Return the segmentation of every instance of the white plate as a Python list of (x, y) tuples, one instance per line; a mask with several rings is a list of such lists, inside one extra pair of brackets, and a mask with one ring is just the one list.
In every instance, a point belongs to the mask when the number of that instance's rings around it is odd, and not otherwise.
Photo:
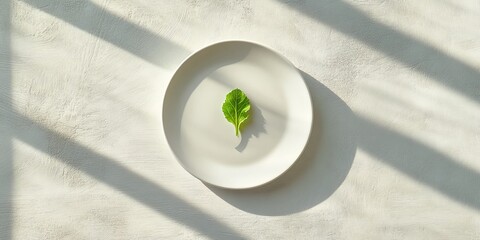
[[(297, 69), (287, 60), (272, 50), (254, 43), (239, 41), (228, 41), (214, 44), (198, 51), (185, 60), (174, 74), (167, 89), (163, 107), (163, 121), (165, 134), (170, 148), (179, 162), (186, 170), (199, 179), (209, 184), (225, 188), (240, 189), (256, 187), (271, 181), (286, 171), (301, 154), (308, 140), (312, 123), (312, 106), (308, 90), (304, 81)], [(250, 100), (252, 106), (251, 113), (251, 120), (243, 129), (239, 138), (235, 136), (234, 126), (225, 119), (221, 109), (227, 93), (236, 88), (241, 89)]]

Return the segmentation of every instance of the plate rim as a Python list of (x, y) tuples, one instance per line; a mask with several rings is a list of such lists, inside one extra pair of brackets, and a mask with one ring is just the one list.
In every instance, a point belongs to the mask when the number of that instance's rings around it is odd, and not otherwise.
[[(162, 123), (163, 133), (170, 151), (175, 159), (182, 167), (185, 170), (191, 175), (205, 184), (223, 189), (236, 190), (244, 190), (258, 188), (271, 183), (279, 178), (292, 168), (302, 156), (307, 147), (311, 137), (314, 117), (312, 97), (310, 91), (301, 71), (287, 58), (275, 50), (269, 47), (254, 41), (239, 39), (229, 39), (231, 40), (226, 40), (215, 42), (200, 48), (189, 55), (179, 64), (170, 78), (164, 93), (162, 107)], [(181, 67), (195, 55), (203, 50), (226, 43), (236, 43), (251, 44), (267, 50), (274, 54), (275, 56), (280, 58), (298, 73), (302, 81), (302, 85), (305, 89), (308, 96), (309, 103), (306, 109), (308, 109), (310, 117), (308, 119), (309, 122), (308, 127), (308, 134), (301, 150), (298, 155), (286, 169), (270, 180), (256, 185), (244, 187), (229, 187), (216, 184), (206, 181), (198, 176), (185, 166), (183, 162), (179, 160), (179, 158), (173, 149), (166, 133), (165, 118), (165, 101), (167, 97), (167, 93), (170, 88), (175, 77), (178, 73)]]

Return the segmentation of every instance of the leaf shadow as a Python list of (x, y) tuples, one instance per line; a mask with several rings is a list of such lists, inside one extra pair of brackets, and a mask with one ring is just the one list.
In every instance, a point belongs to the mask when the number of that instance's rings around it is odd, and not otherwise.
[(265, 119), (260, 108), (253, 103), (251, 103), (250, 116), (245, 124), (241, 125), (241, 140), (239, 144), (234, 148), (241, 153), (247, 146), (249, 141), (253, 136), (257, 138), (262, 134), (266, 134), (267, 132), (265, 128)]

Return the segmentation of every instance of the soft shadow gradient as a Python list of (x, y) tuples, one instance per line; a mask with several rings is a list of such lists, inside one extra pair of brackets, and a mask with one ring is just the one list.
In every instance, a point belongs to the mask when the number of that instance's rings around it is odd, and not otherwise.
[(451, 88), (464, 95), (474, 101), (480, 102), (480, 70), (469, 65), (454, 57), (450, 56), (439, 49), (430, 45), (374, 20), (367, 15), (341, 0), (298, 1), (278, 1), (309, 16), (328, 26), (365, 44), (404, 64), (411, 69), (426, 75), (442, 84)]
[(12, 112), (11, 83), (11, 13), (11, 4), (10, 0), (0, 1), (0, 239), (8, 240), (12, 238), (12, 230), (13, 214), (12, 201), (13, 179), (13, 165), (12, 146), (13, 142), (12, 135), (12, 126), (13, 122), (10, 118)]
[(345, 179), (351, 167), (356, 151), (353, 126), (355, 117), (348, 105), (321, 83), (306, 73), (301, 73), (308, 86), (312, 98), (314, 121), (311, 135), (303, 153), (293, 166), (285, 173), (273, 182), (259, 188), (244, 190), (229, 190), (207, 185), (215, 194), (234, 206), (244, 211), (260, 215), (274, 216), (291, 214), (309, 209), (324, 201), (336, 191)]
[(430, 187), (442, 194), (456, 201), (464, 204), (476, 210), (480, 210), (480, 174), (477, 172), (459, 163), (455, 160), (420, 142), (391, 129), (379, 125), (357, 115), (355, 122), (358, 146), (381, 161), (401, 171), (417, 181)]
[[(45, 144), (45, 138), (48, 137), (48, 142), (63, 142), (62, 151), (55, 155), (55, 158), (59, 159), (64, 163), (114, 188), (142, 204), (175, 221), (212, 239), (246, 239), (240, 233), (216, 219), (211, 215), (193, 206), (164, 189), (160, 186), (124, 167), (107, 157), (93, 151), (79, 143), (65, 137), (49, 129), (34, 122), (28, 118), (23, 116), (16, 116), (15, 120), (18, 124), (23, 125), (25, 130), (16, 132), (16, 137), (29, 145), (46, 154), (52, 154), (52, 149), (49, 149), (49, 144)], [(177, 213), (181, 210), (182, 214)]]
[[(270, 184), (260, 188), (246, 191), (232, 191), (209, 187), (218, 195), (233, 205), (247, 212), (264, 215), (283, 215), (298, 212), (312, 207), (328, 198), (341, 185), (348, 173), (355, 155), (356, 145), (390, 165), (452, 199), (479, 210), (480, 206), (479, 174), (473, 170), (458, 163), (453, 159), (409, 137), (360, 117), (355, 116), (345, 103), (327, 88), (307, 74), (303, 74), (312, 94), (315, 122), (311, 137), (304, 153), (294, 166), (282, 177)], [(423, 74), (463, 94), (473, 101), (480, 102), (480, 77), (479, 70), (445, 53), (441, 50), (374, 20), (354, 7), (340, 0), (326, 1), (286, 1), (285, 4), (369, 46), (402, 63), (413, 70)], [(67, 8), (68, 2), (48, 0), (44, 1), (22, 0), (30, 5), (61, 19), (84, 31), (113, 44), (157, 66), (172, 69), (189, 53), (179, 46), (147, 30), (132, 24), (88, 1), (84, 2), (83, 11), (73, 12), (61, 11)], [(186, 203), (145, 179), (122, 167), (111, 160), (66, 139), (71, 151), (85, 152), (86, 159), (79, 159), (68, 150), (64, 157), (65, 162), (122, 191), (141, 202), (197, 230), (206, 231), (208, 236), (214, 236), (212, 228), (224, 228), (222, 224), (215, 220), (197, 222), (192, 218), (178, 216), (155, 199), (164, 198), (168, 201)], [(10, 86), (8, 81), (10, 74), (9, 64), (2, 70), (2, 97), (10, 98)], [(103, 164), (108, 171), (114, 171), (127, 176), (126, 180), (122, 178), (104, 178), (98, 164)], [(48, 152), (40, 147), (39, 141), (29, 139), (29, 134), (20, 135), (22, 140), (43, 151)], [(23, 120), (60, 140), (64, 140), (61, 136), (28, 120)], [(7, 144), (1, 144), (6, 149), (7, 159), (11, 158), (11, 139)], [(10, 102), (2, 102), (2, 111), (11, 109)], [(11, 194), (11, 187), (2, 188), (2, 196)], [(8, 50), (5, 58), (9, 58), (9, 40), (0, 48)], [(2, 1), (2, 9), (9, 9), (9, 2)], [(7, 181), (11, 181), (11, 175), (2, 175)], [(7, 163), (5, 169), (11, 169), (11, 162)], [(188, 205), (192, 212), (200, 211)], [(9, 201), (6, 205), (11, 209)], [(227, 228), (226, 232), (234, 231)], [(90, 164), (81, 164), (86, 161)]]
[(127, 21), (118, 16), (87, 0), (82, 2), (82, 10), (78, 11), (79, 7), (75, 7), (75, 11), (65, 11), (70, 8), (68, 1), (64, 1), (46, 0), (42, 1), (34, 0), (21, 0), (24, 2), (36, 8), (62, 20), (92, 35), (104, 40), (149, 62), (160, 67), (171, 70), (176, 68), (181, 61), (188, 55), (188, 51), (180, 46), (145, 29)]
[[(406, 65), (415, 71), (425, 74), (431, 78), (477, 102), (480, 102), (480, 75), (479, 70), (472, 67), (432, 46), (376, 21), (343, 1), (309, 1), (305, 3), (284, 2), (289, 6), (367, 45)], [(355, 128), (358, 134), (358, 146), (375, 156), (384, 162), (450, 198), (478, 210), (480, 209), (480, 175), (475, 171), (458, 163), (455, 159), (450, 158), (430, 147), (395, 131), (381, 126), (361, 117), (357, 117), (355, 121)]]

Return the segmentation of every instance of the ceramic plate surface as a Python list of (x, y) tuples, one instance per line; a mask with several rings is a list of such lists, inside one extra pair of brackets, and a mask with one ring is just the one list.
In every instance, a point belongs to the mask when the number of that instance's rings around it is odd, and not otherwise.
[[(166, 92), (163, 108), (163, 125), (168, 144), (178, 161), (187, 171), (204, 182), (220, 187), (236, 189), (252, 188), (269, 182), (281, 175), (295, 162), (302, 152), (308, 140), (312, 124), (312, 106), (308, 90), (300, 73), (289, 61), (266, 47), (253, 43), (241, 41), (228, 41), (211, 45), (196, 52), (183, 62), (173, 76)], [(239, 137), (235, 136), (235, 127), (225, 119), (222, 109), (226, 94), (236, 88), (241, 89), (251, 101), (251, 119), (243, 128)]]

